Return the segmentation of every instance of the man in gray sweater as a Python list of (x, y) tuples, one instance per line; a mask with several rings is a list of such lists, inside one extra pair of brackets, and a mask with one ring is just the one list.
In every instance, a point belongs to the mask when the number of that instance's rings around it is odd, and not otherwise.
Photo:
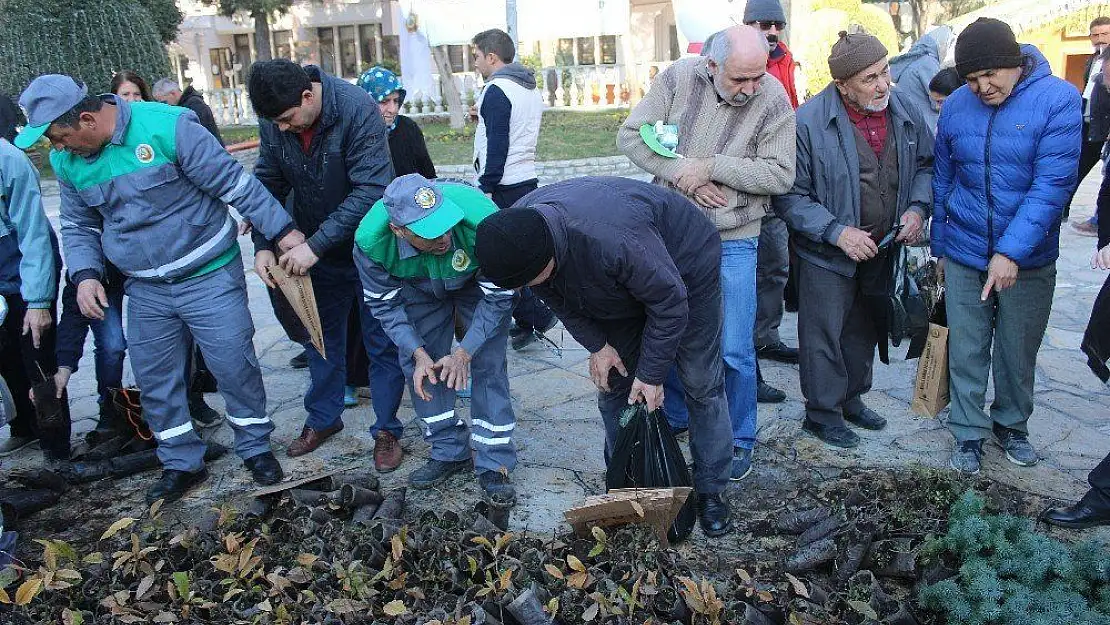
[[(638, 165), (654, 175), (654, 183), (677, 189), (696, 203), (716, 227), (722, 239), (721, 287), (724, 303), (722, 349), (734, 451), (731, 479), (740, 480), (750, 472), (756, 429), (756, 360), (753, 336), (756, 307), (756, 263), (761, 219), (771, 211), (770, 197), (788, 192), (795, 176), (795, 116), (782, 84), (767, 72), (767, 44), (762, 34), (750, 26), (734, 26), (714, 36), (708, 56), (680, 60), (661, 73), (644, 99), (635, 108), (618, 132), (619, 149)], [(659, 121), (678, 126), (678, 158), (670, 159), (655, 153), (642, 140), (639, 127)], [(673, 428), (684, 428), (687, 415), (682, 386), (673, 370), (666, 383), (666, 408)]]

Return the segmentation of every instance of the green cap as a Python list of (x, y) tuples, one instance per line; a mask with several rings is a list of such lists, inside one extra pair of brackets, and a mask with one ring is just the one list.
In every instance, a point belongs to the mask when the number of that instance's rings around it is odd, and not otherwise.
[(464, 217), (464, 211), (459, 205), (446, 197), (435, 183), (418, 174), (410, 174), (397, 178), (386, 188), (383, 199), (391, 221), (394, 225), (407, 227), (417, 236), (427, 239), (438, 238), (456, 226)]

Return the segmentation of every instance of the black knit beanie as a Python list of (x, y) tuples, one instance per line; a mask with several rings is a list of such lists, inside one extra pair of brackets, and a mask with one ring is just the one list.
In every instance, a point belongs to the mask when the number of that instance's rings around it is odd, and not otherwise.
[(550, 231), (541, 214), (533, 208), (520, 207), (500, 210), (483, 220), (477, 228), (474, 251), (482, 274), (501, 288), (514, 289), (522, 287), (539, 275), (554, 257), (554, 242)]
[(962, 77), (981, 70), (1022, 67), (1023, 59), (1020, 47), (1013, 32), (1008, 24), (997, 19), (982, 17), (965, 28), (958, 37), (955, 48), (955, 61), (957, 70)]

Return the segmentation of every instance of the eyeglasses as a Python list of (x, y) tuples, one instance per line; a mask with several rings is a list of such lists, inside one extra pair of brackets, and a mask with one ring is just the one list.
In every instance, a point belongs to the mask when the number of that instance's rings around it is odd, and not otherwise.
[(758, 21), (757, 23), (760, 29), (764, 31), (770, 30), (772, 27), (776, 28), (781, 31), (785, 28), (787, 22), (781, 21)]

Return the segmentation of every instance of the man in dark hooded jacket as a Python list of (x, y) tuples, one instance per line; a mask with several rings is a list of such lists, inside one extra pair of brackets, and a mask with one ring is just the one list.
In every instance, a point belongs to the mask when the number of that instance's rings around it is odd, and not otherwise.
[(201, 124), (223, 144), (223, 140), (211, 109), (202, 96), (190, 84), (183, 92), (178, 83), (172, 79), (164, 78), (157, 81), (154, 85), (152, 94), (157, 101), (176, 106), (184, 107), (193, 111), (198, 117)]

